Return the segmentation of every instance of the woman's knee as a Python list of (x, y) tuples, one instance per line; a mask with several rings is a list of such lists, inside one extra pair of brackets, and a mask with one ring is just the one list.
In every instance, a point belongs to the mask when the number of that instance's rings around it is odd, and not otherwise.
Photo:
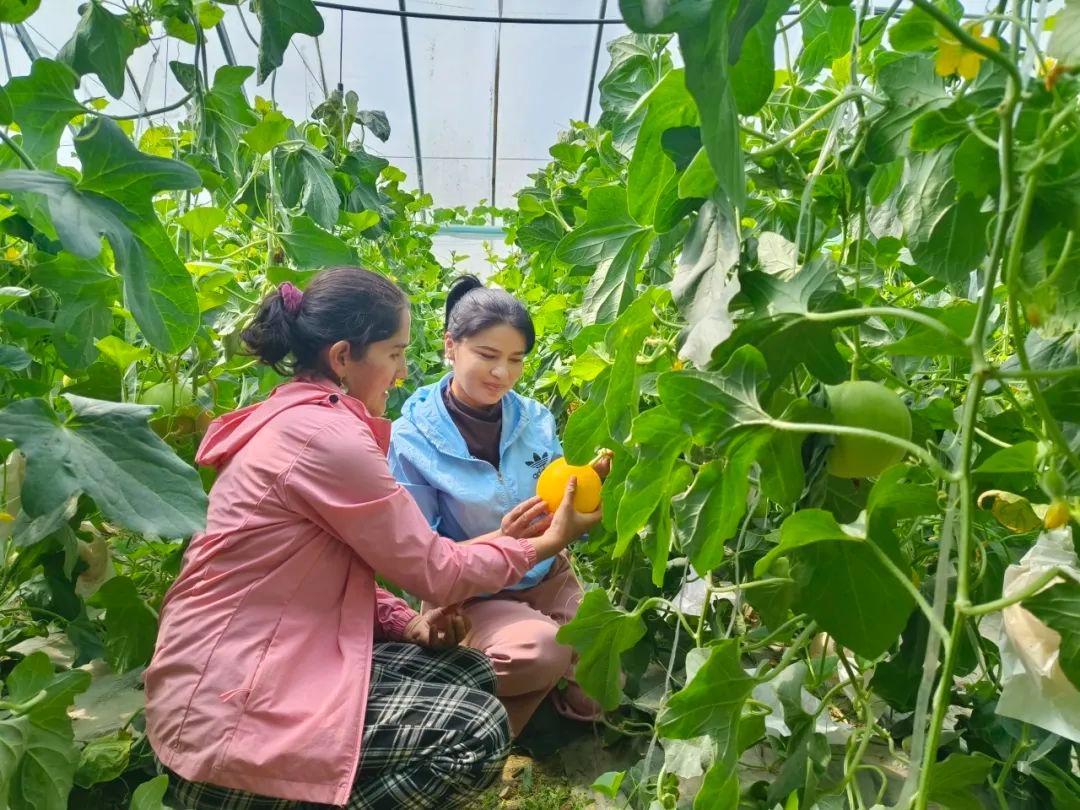
[(571, 663), (572, 649), (556, 641), (558, 626), (551, 622), (543, 621), (530, 621), (513, 624), (487, 652), (496, 662), (496, 669), (502, 675), (509, 677), (520, 675), (526, 678), (533, 685), (533, 689), (554, 686), (565, 673)]
[(500, 773), (503, 765), (510, 752), (512, 739), (509, 720), (505, 707), (494, 695), (473, 691), (470, 701), (475, 709), (466, 737), (468, 747), (472, 749), (471, 756), (464, 758), (468, 765), (461, 773), (462, 759), (455, 760), (454, 768), (464, 779), (463, 789), (467, 791), (477, 791), (485, 789), (493, 783)]

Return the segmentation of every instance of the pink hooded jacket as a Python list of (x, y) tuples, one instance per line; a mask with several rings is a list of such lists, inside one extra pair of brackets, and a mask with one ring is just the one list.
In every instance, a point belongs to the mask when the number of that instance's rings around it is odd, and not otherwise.
[(404, 601), (375, 586), (375, 572), (427, 602), (449, 604), (517, 582), (536, 560), (531, 542), (505, 537), (465, 546), (436, 535), (411, 497), (391, 476), (386, 459), (391, 423), (371, 417), (362, 404), (327, 384), (298, 380), (278, 387), (267, 401), (216, 419), (200, 447), (198, 462), (221, 470), (211, 492), (207, 531), (193, 538), (178, 578), (163, 601), (157, 648), (145, 675), (148, 737), (162, 764), (186, 779), (282, 798), (341, 805), (348, 799), (359, 758), (374, 641), (398, 639), (415, 614)]

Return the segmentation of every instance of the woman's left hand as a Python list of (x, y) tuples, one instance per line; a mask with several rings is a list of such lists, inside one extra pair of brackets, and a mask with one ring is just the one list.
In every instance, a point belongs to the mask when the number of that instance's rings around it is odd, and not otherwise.
[(511, 509), (503, 518), (501, 522), (500, 531), (503, 535), (521, 539), (533, 538), (543, 533), (550, 525), (552, 517), (548, 512), (546, 504), (541, 498), (534, 496)]
[(403, 636), (405, 642), (432, 648), (447, 648), (457, 646), (462, 643), (471, 628), (468, 619), (459, 612), (459, 607), (455, 606), (433, 609), (414, 618), (406, 627)]

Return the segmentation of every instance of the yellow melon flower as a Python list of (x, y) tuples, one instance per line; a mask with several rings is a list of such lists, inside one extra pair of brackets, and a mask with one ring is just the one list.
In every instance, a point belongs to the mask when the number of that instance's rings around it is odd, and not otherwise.
[(1047, 91), (1052, 91), (1058, 82), (1067, 71), (1065, 67), (1052, 57), (1046, 57), (1037, 68), (1037, 75), (1043, 79), (1045, 87)]
[[(981, 54), (967, 48), (955, 38), (953, 33), (939, 27), (937, 38), (937, 55), (935, 61), (935, 70), (938, 75), (944, 77), (957, 75), (970, 82), (977, 77), (981, 64), (987, 58)], [(996, 38), (982, 36), (982, 25), (977, 23), (966, 29), (976, 40), (991, 49), (998, 50), (1000, 46)]]

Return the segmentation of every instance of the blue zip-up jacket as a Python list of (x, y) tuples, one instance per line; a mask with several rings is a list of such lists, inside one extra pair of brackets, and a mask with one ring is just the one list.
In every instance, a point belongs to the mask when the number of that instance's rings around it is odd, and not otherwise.
[[(413, 496), (433, 528), (442, 535), (460, 542), (498, 529), (505, 514), (516, 505), (536, 494), (536, 481), (543, 469), (553, 460), (563, 455), (552, 413), (537, 401), (510, 392), (503, 397), (502, 430), (500, 444), (500, 466), (497, 471), (490, 463), (473, 457), (446, 407), (442, 393), (452, 377), (448, 375), (438, 382), (418, 389), (404, 404), (401, 415), (393, 424), (389, 456), (390, 471)], [(546, 576), (554, 561), (549, 558), (530, 569), (520, 582), (507, 590), (532, 588)]]

